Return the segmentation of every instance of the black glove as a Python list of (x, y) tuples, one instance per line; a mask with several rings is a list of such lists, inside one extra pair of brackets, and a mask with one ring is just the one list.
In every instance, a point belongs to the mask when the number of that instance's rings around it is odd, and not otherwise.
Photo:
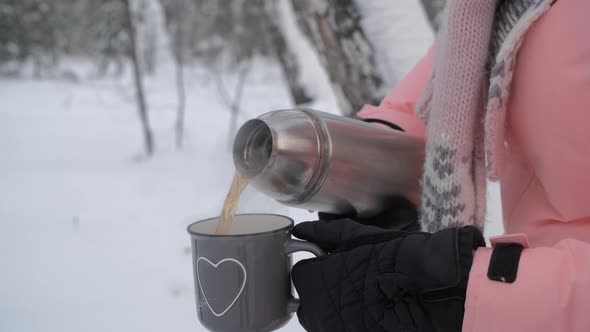
[(418, 217), (418, 212), (414, 204), (405, 198), (400, 196), (400, 197), (391, 198), (389, 202), (389, 208), (377, 215), (369, 218), (361, 218), (356, 216), (346, 215), (338, 215), (320, 212), (318, 215), (320, 220), (330, 221), (334, 220), (351, 219), (361, 224), (376, 226), (384, 229), (413, 231), (418, 231), (420, 227), (417, 221)]
[(294, 236), (315, 243), (327, 251), (329, 255), (299, 262), (292, 268), (292, 279), (301, 299), (298, 315), (301, 325), (307, 330), (313, 332), (325, 331), (329, 332), (430, 331), (461, 331), (468, 276), (473, 258), (473, 251), (480, 246), (486, 246), (481, 231), (474, 227), (451, 228), (433, 234), (417, 232), (388, 231), (375, 227), (361, 225), (351, 220), (306, 222), (296, 225), (292, 232)]

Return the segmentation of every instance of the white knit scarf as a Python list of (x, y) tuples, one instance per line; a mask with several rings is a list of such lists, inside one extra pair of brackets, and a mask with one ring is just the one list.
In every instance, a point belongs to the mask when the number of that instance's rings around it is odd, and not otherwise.
[(433, 72), (417, 107), (418, 116), (427, 124), (426, 156), (422, 181), (422, 203), (420, 220), (423, 230), (431, 232), (450, 227), (466, 225), (477, 225), (482, 231), (485, 223), (486, 189), (486, 156), (487, 160), (487, 175), (493, 180), (497, 180), (501, 174), (504, 152), (504, 132), (506, 109), (517, 54), (525, 34), (534, 21), (549, 9), (553, 0), (529, 0), (532, 4), (520, 18), (501, 45), (489, 72), (485, 69), (488, 63), (490, 39), (498, 0), (449, 0), (447, 6), (444, 21), (437, 40)]

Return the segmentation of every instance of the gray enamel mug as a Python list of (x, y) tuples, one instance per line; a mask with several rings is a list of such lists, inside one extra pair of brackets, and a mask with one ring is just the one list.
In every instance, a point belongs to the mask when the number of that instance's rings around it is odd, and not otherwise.
[(236, 214), (230, 235), (214, 235), (218, 218), (211, 218), (193, 223), (187, 229), (191, 237), (194, 279), (198, 319), (209, 331), (218, 332), (240, 331), (255, 332), (274, 331), (285, 325), (299, 306), (299, 301), (293, 297), (290, 275), (292, 260), (290, 254), (299, 251), (311, 252), (317, 256), (325, 254), (320, 248), (312, 243), (291, 239), (291, 230), (294, 225), (293, 219), (281, 215), (265, 214)]

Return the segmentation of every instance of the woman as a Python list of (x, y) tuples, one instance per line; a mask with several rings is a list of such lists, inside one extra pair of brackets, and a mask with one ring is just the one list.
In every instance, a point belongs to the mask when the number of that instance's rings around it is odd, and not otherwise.
[[(317, 243), (332, 254), (298, 263), (292, 273), (294, 283), (301, 297), (300, 322), (310, 331), (590, 331), (590, 201), (590, 31), (590, 1), (584, 0), (449, 0), (447, 16), (436, 45), (378, 107), (366, 106), (358, 115), (365, 118), (378, 118), (394, 123), (410, 134), (427, 136), (427, 146), (420, 220), (424, 233), (393, 232), (350, 221), (301, 223), (294, 230), (294, 235)], [(492, 239), (492, 248), (486, 248), (480, 232), (484, 225), (486, 168), (488, 178), (500, 182), (506, 235)]]

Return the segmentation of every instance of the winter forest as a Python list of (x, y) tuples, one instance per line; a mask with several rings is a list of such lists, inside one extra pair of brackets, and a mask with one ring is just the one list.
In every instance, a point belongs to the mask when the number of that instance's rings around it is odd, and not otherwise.
[[(218, 215), (234, 171), (230, 148), (235, 132), (244, 121), (269, 111), (303, 106), (352, 117), (365, 104), (378, 104), (431, 46), (440, 23), (445, 0), (22, 0), (0, 0), (0, 227), (0, 332), (59, 331), (204, 331), (196, 317), (189, 238), (185, 228), (193, 221)], [(314, 213), (287, 208), (248, 188), (240, 203), (239, 212), (270, 212), (289, 215), (298, 221), (315, 219)], [(295, 317), (284, 330), (303, 331)]]

